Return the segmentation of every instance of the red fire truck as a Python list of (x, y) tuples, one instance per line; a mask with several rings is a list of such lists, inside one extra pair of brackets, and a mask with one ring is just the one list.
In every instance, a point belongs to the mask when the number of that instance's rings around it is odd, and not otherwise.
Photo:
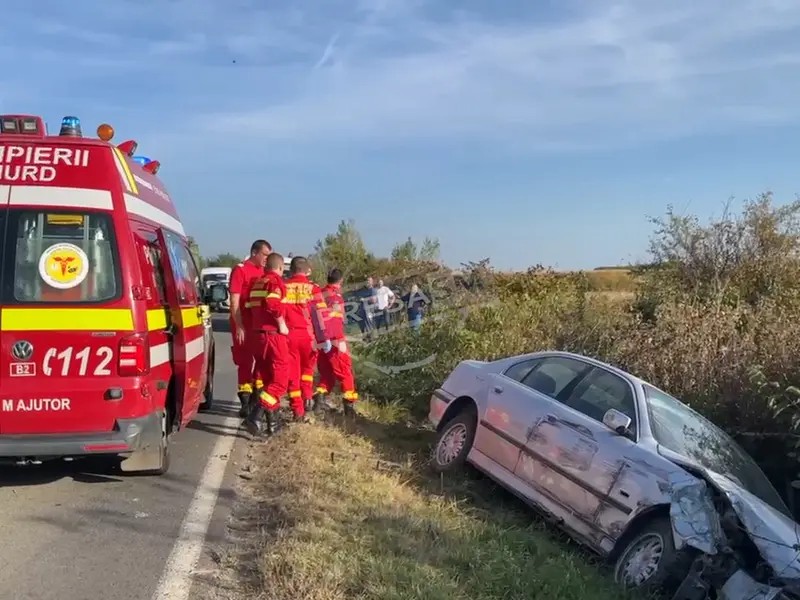
[(103, 454), (120, 456), (122, 471), (162, 474), (170, 467), (170, 438), (212, 402), (215, 351), (207, 302), (225, 300), (207, 298), (182, 225), (171, 198), (156, 175), (160, 164), (136, 155), (136, 141), (112, 144), (113, 128), (105, 123), (97, 128), (97, 137), (83, 137), (78, 118), (64, 117), (58, 135), (49, 135), (40, 116), (2, 115), (0, 119), (0, 349), (0, 459), (20, 464), (41, 464), (43, 460)]

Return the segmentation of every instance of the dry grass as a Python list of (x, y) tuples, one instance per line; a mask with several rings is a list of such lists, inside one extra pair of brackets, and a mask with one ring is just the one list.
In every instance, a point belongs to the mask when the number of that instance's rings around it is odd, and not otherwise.
[(597, 270), (589, 271), (584, 273), (588, 281), (590, 290), (601, 292), (632, 292), (635, 290), (636, 282), (632, 275), (630, 270), (626, 268), (606, 268)]
[[(252, 447), (252, 467), (246, 478), (234, 531), (250, 531), (222, 561), (223, 571), (207, 595), (216, 599), (337, 600), (351, 599), (412, 600), (444, 600), (509, 598), (574, 599), (590, 597), (598, 600), (620, 598), (620, 592), (598, 571), (590, 556), (573, 548), (533, 518), (528, 510), (477, 475), (443, 479), (430, 476), (423, 462), (432, 433), (399, 423), (384, 424), (362, 417), (345, 423), (338, 415), (325, 424), (291, 426), (275, 438)], [(364, 404), (365, 412), (377, 410), (383, 419), (404, 419), (401, 413)]]

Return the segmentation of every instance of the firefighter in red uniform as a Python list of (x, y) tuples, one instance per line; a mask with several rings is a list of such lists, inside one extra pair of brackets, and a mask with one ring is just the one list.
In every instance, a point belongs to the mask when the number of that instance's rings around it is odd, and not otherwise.
[(277, 253), (271, 253), (267, 260), (266, 275), (253, 283), (253, 292), (265, 291), (264, 296), (258, 295), (259, 305), (252, 308), (252, 320), (254, 343), (257, 361), (256, 376), (262, 378), (264, 386), (245, 421), (245, 427), (253, 436), (260, 435), (262, 418), (266, 416), (267, 432), (273, 435), (277, 430), (277, 412), (280, 407), (280, 399), (287, 393), (290, 370), (288, 339), (289, 330), (286, 323), (286, 305), (284, 301), (286, 296), (286, 287), (282, 277), (283, 269), (283, 256)]
[[(264, 265), (271, 251), (271, 245), (265, 240), (257, 240), (251, 246), (250, 257), (232, 269), (229, 288), (230, 294), (230, 324), (233, 342), (232, 348), (233, 362), (237, 367), (238, 395), (241, 405), (240, 416), (246, 417), (250, 398), (253, 393), (253, 370), (254, 364), (253, 341), (247, 337), (252, 330), (251, 308), (249, 297), (250, 289), (254, 281), (264, 276)], [(256, 381), (256, 388), (261, 383)]]
[(290, 276), (286, 281), (286, 320), (289, 331), (289, 344), (292, 367), (289, 383), (289, 394), (292, 411), (296, 420), (307, 421), (306, 407), (310, 408), (312, 403), (314, 373), (317, 361), (317, 344), (321, 345), (326, 349), (330, 349), (330, 342), (326, 341), (322, 316), (319, 311), (323, 303), (321, 288), (309, 280), (312, 265), (305, 257), (297, 256), (292, 258), (290, 265)]
[(314, 409), (321, 406), (325, 395), (332, 392), (337, 382), (340, 384), (344, 399), (344, 409), (345, 415), (355, 415), (354, 405), (358, 399), (352, 368), (352, 362), (345, 336), (345, 302), (341, 294), (342, 272), (338, 269), (332, 269), (327, 278), (328, 283), (322, 290), (322, 294), (328, 310), (325, 316), (325, 332), (332, 346), (328, 352), (319, 353), (319, 371), (320, 379), (314, 399)]

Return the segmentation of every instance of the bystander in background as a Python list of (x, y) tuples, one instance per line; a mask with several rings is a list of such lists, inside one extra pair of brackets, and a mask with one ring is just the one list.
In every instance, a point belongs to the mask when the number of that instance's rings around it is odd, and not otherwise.
[(388, 331), (389, 327), (389, 319), (388, 308), (395, 301), (395, 296), (391, 289), (385, 285), (383, 280), (379, 279), (377, 288), (375, 291), (376, 300), (375, 309), (375, 326), (378, 330), (382, 327)]
[(413, 329), (418, 330), (422, 323), (423, 317), (429, 303), (427, 298), (419, 289), (417, 284), (413, 284), (409, 293), (403, 296), (403, 302), (406, 307), (409, 326)]

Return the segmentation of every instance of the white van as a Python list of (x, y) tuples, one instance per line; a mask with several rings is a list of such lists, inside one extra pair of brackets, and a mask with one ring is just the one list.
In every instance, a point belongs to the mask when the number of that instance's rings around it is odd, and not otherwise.
[[(201, 270), (200, 278), (204, 289), (208, 289), (213, 285), (224, 285), (227, 289), (230, 284), (230, 280), (232, 269), (229, 267), (208, 267)], [(230, 310), (229, 300), (226, 300), (213, 308), (217, 310)]]

